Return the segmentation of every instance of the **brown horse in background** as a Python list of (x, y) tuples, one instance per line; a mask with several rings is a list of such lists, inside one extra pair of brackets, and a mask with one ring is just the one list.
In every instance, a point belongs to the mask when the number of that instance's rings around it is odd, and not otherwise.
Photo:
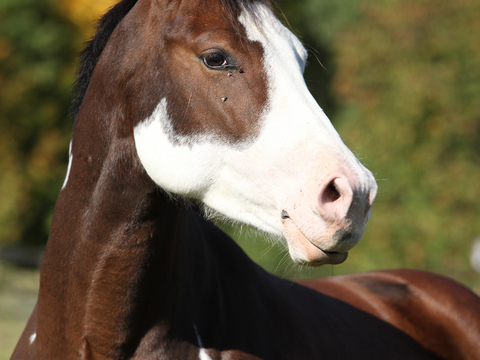
[(266, 0), (122, 0), (103, 17), (95, 37), (83, 53), (67, 177), (59, 195), (42, 268), (38, 302), (11, 359), (441, 359), (480, 359), (480, 299), (466, 288), (446, 278), (424, 272), (404, 270), (382, 271), (296, 283), (268, 274), (251, 261), (231, 239), (197, 213), (191, 202), (203, 204), (207, 213), (215, 212), (286, 240), (291, 257), (299, 263), (317, 265), (342, 263), (362, 236), (377, 189), (374, 178), (348, 150), (305, 86), (302, 75), (307, 55), (300, 41), (275, 18)]

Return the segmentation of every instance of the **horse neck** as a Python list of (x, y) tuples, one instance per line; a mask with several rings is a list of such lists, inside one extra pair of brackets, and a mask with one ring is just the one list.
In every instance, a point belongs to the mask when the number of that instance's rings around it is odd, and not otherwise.
[[(130, 353), (149, 329), (158, 324), (163, 324), (158, 331), (166, 333), (170, 323), (179, 323), (172, 318), (180, 315), (179, 307), (195, 290), (183, 286), (192, 282), (192, 267), (199, 280), (195, 286), (201, 286), (209, 268), (197, 265), (205, 258), (206, 246), (201, 235), (202, 231), (190, 210), (180, 203), (174, 202), (147, 177), (136, 155), (132, 137), (118, 137), (101, 130), (101, 123), (79, 119), (73, 133), (72, 160), (70, 174), (57, 202), (42, 270), (39, 300), (38, 337), (37, 346), (57, 352), (52, 357), (66, 352), (79, 351), (86, 356), (93, 351), (120, 358), (120, 353)], [(63, 346), (57, 342), (61, 337), (67, 340)]]

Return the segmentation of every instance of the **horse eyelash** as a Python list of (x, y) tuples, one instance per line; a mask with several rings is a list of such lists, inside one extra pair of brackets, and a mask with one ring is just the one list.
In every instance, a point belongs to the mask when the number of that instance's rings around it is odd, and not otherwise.
[(224, 65), (216, 67), (209, 66), (206, 62), (206, 57), (213, 53), (207, 53), (200, 56), (200, 59), (203, 63), (206, 66), (210, 69), (215, 70), (227, 70), (231, 71), (232, 70), (236, 70), (238, 67), (236, 62), (234, 58), (228, 55), (221, 51), (218, 51), (218, 55), (219, 54), (226, 60), (227, 64), (228, 65)]

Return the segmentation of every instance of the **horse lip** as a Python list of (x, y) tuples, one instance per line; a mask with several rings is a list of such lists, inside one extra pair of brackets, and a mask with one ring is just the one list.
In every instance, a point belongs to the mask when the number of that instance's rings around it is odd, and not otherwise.
[(348, 256), (349, 252), (333, 252), (325, 251), (317, 247), (326, 257), (326, 260), (325, 258), (308, 262), (303, 262), (302, 265), (310, 266), (329, 265), (337, 265), (342, 263), (345, 262)]
[[(334, 249), (330, 250), (323, 249), (311, 239), (303, 232), (300, 229), (293, 220), (284, 209), (281, 213), (282, 222), (284, 225), (286, 220), (290, 220), (291, 223), (300, 234), (312, 245), (320, 250), (326, 254), (344, 254), (349, 252), (347, 251), (335, 251)], [(350, 232), (343, 229), (339, 229), (333, 234), (332, 239), (339, 242), (347, 240), (355, 236)]]
[(320, 249), (322, 252), (326, 254), (329, 260), (328, 264), (333, 265), (340, 264), (346, 261), (347, 258), (349, 253), (347, 252), (349, 251), (343, 252), (332, 252), (324, 251)]
[(318, 246), (308, 239), (308, 237), (305, 237), (309, 243), (316, 247), (317, 248), (327, 256), (330, 261), (329, 264), (338, 264), (342, 263), (347, 259), (348, 255), (348, 251), (327, 251), (322, 249)]
[[(309, 266), (314, 266), (328, 264), (334, 265), (343, 263), (347, 259), (348, 255), (348, 251), (336, 251), (333, 249), (329, 250), (323, 249), (302, 232), (295, 223), (288, 215), (284, 209), (282, 212), (282, 222), (285, 227), (285, 223), (289, 220), (291, 224), (302, 237), (309, 243), (320, 251), (326, 256), (328, 260), (324, 259), (318, 261), (306, 262), (303, 264)], [(336, 233), (338, 236), (338, 231)]]

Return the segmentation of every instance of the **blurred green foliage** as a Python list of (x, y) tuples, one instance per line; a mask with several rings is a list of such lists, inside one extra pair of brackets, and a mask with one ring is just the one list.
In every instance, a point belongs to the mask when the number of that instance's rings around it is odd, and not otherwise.
[(403, 0), (374, 3), (362, 2), (352, 23), (344, 26), (332, 36), (332, 41), (338, 70), (333, 81), (333, 88), (338, 97), (340, 111), (336, 117), (336, 126), (347, 144), (363, 158), (379, 180), (380, 189), (372, 218), (362, 246), (353, 254), (360, 257), (364, 267), (413, 267), (441, 272), (478, 286), (478, 277), (469, 268), (469, 258), (472, 240), (480, 234), (480, 50), (478, 39), (480, 34), (480, 2), (472, 0), (455, 1)]
[(53, 207), (65, 173), (65, 165), (67, 160), (70, 125), (68, 114), (70, 99), (70, 89), (75, 69), (75, 61), (77, 49), (73, 44), (73, 39), (78, 36), (74, 28), (57, 10), (54, 2), (45, 0), (0, 0), (0, 200), (0, 243), (19, 241), (30, 244), (40, 244), (46, 242)]
[[(279, 0), (280, 5), (295, 33), (301, 37), (311, 54), (305, 76), (307, 84), (347, 144), (376, 176), (379, 183), (379, 192), (370, 222), (362, 242), (353, 250), (345, 264), (308, 272), (307, 276), (335, 274), (388, 267), (409, 267), (427, 269), (452, 276), (478, 289), (480, 280), (469, 267), (470, 242), (480, 234), (480, 22), (480, 3), (476, 0), (389, 0), (375, 1)], [(34, 244), (45, 242), (55, 200), (65, 175), (70, 128), (68, 109), (75, 65), (75, 55), (85, 35), (77, 25), (59, 10), (59, 4), (52, 0), (0, 0), (0, 243), (15, 242)], [(281, 248), (258, 240), (240, 241), (253, 257), (266, 265), (269, 270), (291, 277), (301, 276)]]

